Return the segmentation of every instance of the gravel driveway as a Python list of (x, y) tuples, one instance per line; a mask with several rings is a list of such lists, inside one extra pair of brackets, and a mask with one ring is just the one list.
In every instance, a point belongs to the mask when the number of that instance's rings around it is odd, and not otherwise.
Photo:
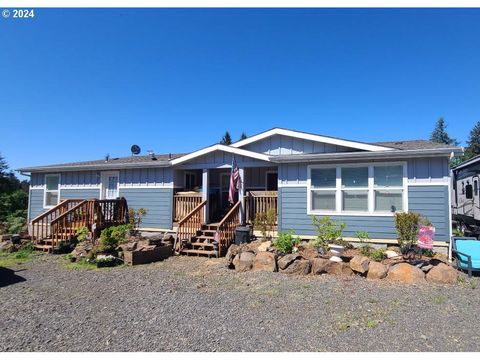
[(225, 268), (223, 259), (214, 259), (178, 257), (150, 265), (97, 270), (68, 270), (62, 257), (50, 255), (40, 255), (32, 262), (11, 268), (26, 281), (5, 285), (5, 271), (2, 272), (4, 286), (0, 287), (0, 351), (461, 351), (480, 351), (480, 289), (468, 281), (453, 287), (427, 285), (422, 287), (394, 285), (384, 282), (374, 282), (358, 277), (345, 281), (328, 275), (297, 277), (276, 273), (236, 273)]

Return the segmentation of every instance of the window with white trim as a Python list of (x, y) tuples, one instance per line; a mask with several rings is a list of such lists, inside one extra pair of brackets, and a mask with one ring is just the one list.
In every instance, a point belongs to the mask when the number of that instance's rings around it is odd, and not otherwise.
[(308, 212), (312, 214), (379, 214), (390, 215), (396, 212), (406, 210), (406, 163), (398, 163), (388, 164), (374, 163), (372, 164), (362, 164), (335, 166), (317, 166), (313, 165), (308, 167)]
[(45, 178), (45, 196), (44, 203), (45, 207), (52, 207), (57, 205), (59, 201), (59, 190), (60, 176), (58, 175), (46, 175)]
[(310, 192), (311, 196), (311, 204), (310, 209), (314, 211), (324, 210), (331, 211), (335, 211), (336, 203), (336, 168), (311, 168), (311, 188)]

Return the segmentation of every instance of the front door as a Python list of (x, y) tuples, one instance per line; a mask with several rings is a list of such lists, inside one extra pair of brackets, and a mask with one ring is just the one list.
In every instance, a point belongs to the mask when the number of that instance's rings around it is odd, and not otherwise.
[(119, 176), (118, 172), (103, 172), (102, 175), (102, 193), (101, 195), (102, 199), (114, 199), (118, 198), (119, 194), (118, 190)]

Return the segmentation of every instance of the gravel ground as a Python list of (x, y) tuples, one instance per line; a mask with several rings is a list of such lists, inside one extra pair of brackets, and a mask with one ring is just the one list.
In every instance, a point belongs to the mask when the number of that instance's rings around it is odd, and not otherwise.
[(95, 270), (67, 270), (63, 257), (39, 254), (32, 262), (12, 267), (25, 281), (0, 287), (0, 351), (480, 351), (480, 289), (468, 280), (453, 287), (427, 285), (422, 287), (395, 285), (379, 281), (370, 281), (360, 277), (341, 279), (326, 275), (298, 277), (275, 273), (236, 273), (225, 268), (224, 260), (189, 257), (175, 257), (160, 263), (133, 267)]

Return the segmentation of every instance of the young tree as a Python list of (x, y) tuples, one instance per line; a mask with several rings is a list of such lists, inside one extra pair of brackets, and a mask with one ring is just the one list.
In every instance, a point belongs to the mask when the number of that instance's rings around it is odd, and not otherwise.
[(243, 140), (247, 138), (247, 136), (245, 132), (242, 132), (239, 140)]
[(480, 121), (478, 121), (475, 125), (470, 132), (469, 137), (467, 142), (467, 146), (465, 150), (465, 160), (467, 160), (475, 156), (480, 154)]
[(220, 143), (224, 145), (231, 145), (232, 142), (231, 137), (228, 131), (227, 130), (223, 137)]
[(447, 125), (442, 117), (437, 120), (434, 130), (431, 134), (430, 141), (443, 144), (456, 146), (459, 144), (457, 140), (449, 137), (448, 132), (447, 134), (446, 129)]
[(0, 152), (0, 177), (1, 177), (5, 176), (8, 169), (8, 164), (4, 157), (3, 157)]

